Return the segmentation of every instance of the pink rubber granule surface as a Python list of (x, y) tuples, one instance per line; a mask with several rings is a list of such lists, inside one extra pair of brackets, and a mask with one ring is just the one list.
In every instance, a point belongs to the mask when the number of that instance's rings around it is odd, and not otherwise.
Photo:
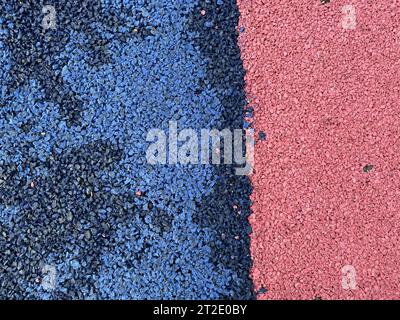
[[(255, 172), (251, 177), (254, 188), (253, 196), (253, 213), (250, 219), (253, 229), (251, 249), (254, 264), (252, 274), (256, 289), (266, 288), (268, 292), (258, 295), (260, 299), (387, 299), (400, 298), (400, 56), (400, 1), (343, 1), (333, 0), (323, 6), (319, 0), (272, 1), (260, 0), (238, 0), (241, 16), (239, 27), (246, 28), (239, 38), (245, 67), (247, 71), (246, 80), (248, 98), (254, 107), (254, 126), (256, 133), (262, 131), (268, 135), (266, 141), (258, 141), (255, 150)], [(356, 21), (354, 28), (344, 29), (342, 23), (344, 5), (354, 5)], [(344, 265), (354, 269), (350, 277), (342, 275)], [(342, 286), (342, 279), (351, 281), (351, 287)]]

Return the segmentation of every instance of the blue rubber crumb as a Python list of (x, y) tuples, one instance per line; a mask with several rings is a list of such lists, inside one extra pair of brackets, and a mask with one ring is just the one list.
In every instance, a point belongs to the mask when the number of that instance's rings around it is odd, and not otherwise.
[[(244, 73), (237, 43), (238, 10), (234, 1), (130, 0), (73, 1), (69, 0), (8, 0), (0, 6), (0, 299), (253, 299), (255, 295), (250, 278), (249, 223), (251, 186), (247, 177), (236, 176), (231, 166), (169, 165), (151, 165), (146, 162), (146, 133), (153, 128), (167, 129), (170, 120), (176, 121), (181, 128), (242, 128), (246, 103), (244, 93)], [(44, 5), (54, 5), (57, 15), (57, 29), (44, 31), (42, 27)]]
[(264, 141), (265, 141), (267, 136), (265, 132), (261, 131), (260, 131), (258, 135), (259, 139), (259, 140)]

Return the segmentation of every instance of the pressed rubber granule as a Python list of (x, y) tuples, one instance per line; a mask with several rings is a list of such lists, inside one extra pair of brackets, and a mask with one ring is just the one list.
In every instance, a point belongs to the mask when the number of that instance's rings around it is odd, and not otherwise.
[[(179, 128), (242, 128), (245, 103), (243, 71), (237, 40), (238, 9), (234, 1), (162, 1), (158, 0), (116, 1), (13, 1), (9, 0), (0, 5), (0, 236), (0, 299), (245, 299), (253, 297), (250, 273), (251, 261), (249, 247), (250, 182), (248, 178), (235, 176), (231, 167), (188, 165), (151, 165), (146, 162), (146, 134), (153, 128), (166, 130), (170, 121), (176, 121)], [(43, 29), (44, 5), (53, 7), (57, 18), (55, 28)]]
[(246, 71), (246, 92), (254, 110), (254, 132), (264, 131), (268, 138), (255, 144), (255, 172), (251, 179), (253, 185), (251, 225), (253, 232), (251, 238), (251, 251), (253, 260), (252, 277), (259, 299), (399, 299), (400, 219), (400, 142), (399, 138), (400, 122), (399, 105), (400, 97), (400, 3), (396, 1), (327, 1), (311, 0), (287, 1), (238, 0), (241, 16), (239, 27), (246, 29), (240, 36), (241, 51)]

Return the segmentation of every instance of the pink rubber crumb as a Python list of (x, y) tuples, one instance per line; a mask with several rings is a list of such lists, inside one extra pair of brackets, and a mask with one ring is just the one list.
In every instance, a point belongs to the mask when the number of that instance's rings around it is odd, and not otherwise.
[(254, 127), (256, 134), (261, 131), (267, 134), (267, 141), (258, 141), (255, 150), (255, 171), (251, 178), (254, 189), (252, 196), (253, 205), (250, 219), (253, 230), (251, 245), (253, 261), (252, 277), (257, 291), (263, 287), (267, 291), (257, 297), (262, 299), (400, 299), (400, 1), (351, 1), (333, 0), (323, 6), (319, 0), (272, 1), (258, 0), (237, 0), (241, 14), (239, 26), (245, 28), (239, 39), (246, 71), (246, 87), (248, 98), (254, 108)]

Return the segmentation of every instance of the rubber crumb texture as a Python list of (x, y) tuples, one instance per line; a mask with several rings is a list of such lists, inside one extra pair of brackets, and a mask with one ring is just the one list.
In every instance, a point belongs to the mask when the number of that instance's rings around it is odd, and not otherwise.
[[(245, 101), (243, 70), (237, 38), (238, 9), (234, 1), (123, 0), (81, 1), (63, 0), (55, 1), (12, 0), (0, 3), (0, 299), (248, 299), (253, 297), (250, 269), (249, 235), (250, 183), (248, 178), (235, 176), (233, 168), (191, 165), (149, 165), (146, 161), (146, 136), (150, 129), (157, 128), (167, 131), (170, 119), (176, 121), (179, 128), (238, 128), (242, 125)], [(41, 26), (43, 5), (53, 5), (57, 13), (57, 29), (44, 31)], [(53, 282), (46, 270), (52, 270)]]
[[(251, 248), (253, 260), (252, 277), (260, 299), (400, 299), (399, 273), (400, 247), (400, 164), (399, 151), (400, 115), (399, 111), (400, 91), (400, 1), (351, 1), (356, 10), (356, 27), (353, 31), (341, 28), (342, 6), (351, 4), (347, 1), (333, 1), (323, 4), (319, 1), (283, 1), (239, 0), (241, 37), (240, 44), (246, 72), (246, 89), (249, 101), (254, 105), (254, 129), (267, 133), (267, 140), (256, 144), (255, 173), (251, 179), (253, 184), (251, 225), (253, 229)], [(348, 264), (355, 268), (356, 290), (344, 290), (342, 286), (342, 268)]]

